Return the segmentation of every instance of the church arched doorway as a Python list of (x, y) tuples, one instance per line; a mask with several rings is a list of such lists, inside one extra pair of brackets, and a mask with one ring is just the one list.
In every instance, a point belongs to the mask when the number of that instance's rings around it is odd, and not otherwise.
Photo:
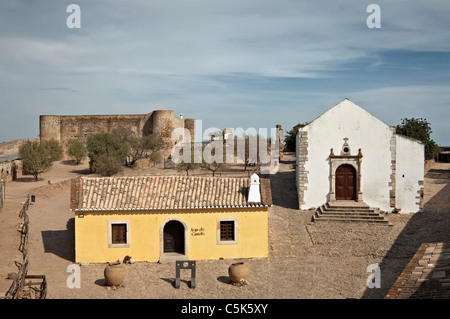
[(339, 166), (336, 170), (335, 177), (335, 190), (336, 194), (335, 196), (336, 200), (356, 200), (357, 189), (356, 185), (357, 177), (355, 168), (349, 164), (344, 164)]

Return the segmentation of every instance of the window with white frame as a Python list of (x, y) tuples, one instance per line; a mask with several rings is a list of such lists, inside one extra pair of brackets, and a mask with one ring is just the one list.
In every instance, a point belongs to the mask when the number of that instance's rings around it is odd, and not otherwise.
[(217, 219), (217, 244), (237, 244), (237, 237), (238, 231), (237, 222), (237, 218), (221, 218)]
[(129, 228), (130, 222), (126, 220), (124, 221), (108, 221), (108, 248), (113, 248), (130, 247), (129, 233), (130, 235), (130, 226)]

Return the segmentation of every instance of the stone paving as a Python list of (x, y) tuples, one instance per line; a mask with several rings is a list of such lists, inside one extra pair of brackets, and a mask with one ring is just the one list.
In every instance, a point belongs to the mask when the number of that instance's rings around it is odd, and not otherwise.
[[(230, 285), (227, 273), (228, 265), (237, 260), (198, 260), (196, 289), (190, 289), (187, 283), (188, 274), (182, 274), (181, 289), (174, 289), (175, 268), (173, 264), (137, 263), (127, 266), (127, 275), (123, 287), (116, 289), (107, 289), (103, 276), (105, 264), (90, 264), (81, 266), (81, 288), (68, 288), (67, 281), (70, 274), (66, 269), (74, 260), (74, 244), (73, 215), (69, 210), (70, 197), (67, 179), (81, 171), (65, 164), (57, 164), (48, 172), (44, 174), (45, 179), (37, 183), (18, 182), (9, 184), (7, 198), (9, 205), (0, 215), (3, 260), (0, 260), (0, 294), (4, 294), (11, 284), (7, 274), (16, 270), (15, 257), (19, 257), (17, 224), (20, 220), (17, 215), (21, 207), (20, 202), (29, 194), (36, 194), (37, 200), (30, 208), (30, 234), (29, 241), (30, 263), (29, 274), (45, 275), (48, 282), (48, 298), (137, 298), (200, 299), (209, 298), (278, 299), (319, 298), (384, 298), (423, 243), (450, 243), (450, 204), (448, 199), (450, 174), (450, 164), (436, 163), (427, 172), (425, 180), (425, 212), (421, 214), (389, 214), (385, 216), (394, 226), (360, 223), (350, 223), (310, 222), (315, 210), (298, 211), (295, 193), (295, 174), (291, 165), (294, 161), (293, 154), (281, 163), (279, 172), (271, 178), (274, 205), (269, 215), (269, 258), (244, 260), (250, 270), (248, 284), (242, 287)], [(448, 255), (446, 246), (440, 249), (441, 256), (431, 276), (422, 278), (447, 287), (440, 264)], [(367, 289), (366, 280), (370, 274), (366, 267), (379, 263), (381, 271), (381, 288)], [(430, 255), (430, 259), (438, 254), (438, 248)], [(52, 181), (51, 185), (47, 183), (47, 179)]]
[(450, 298), (450, 244), (444, 243), (423, 243), (400, 276), (385, 298), (398, 299), (421, 298)]

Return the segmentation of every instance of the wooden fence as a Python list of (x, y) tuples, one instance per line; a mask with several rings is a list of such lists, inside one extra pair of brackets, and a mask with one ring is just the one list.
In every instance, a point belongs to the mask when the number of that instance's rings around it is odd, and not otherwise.
[(0, 298), (7, 299), (45, 299), (47, 292), (47, 284), (45, 276), (41, 275), (28, 275), (29, 260), (28, 249), (29, 219), (27, 213), (30, 203), (30, 195), (28, 195), (27, 199), (19, 213), (19, 217), (24, 219), (24, 221), (20, 228), (21, 238), (19, 248), (23, 255), (22, 263), (15, 262), (19, 270), (5, 296)]
[(0, 212), (1, 212), (3, 207), (4, 201), (6, 197), (6, 181), (0, 181)]

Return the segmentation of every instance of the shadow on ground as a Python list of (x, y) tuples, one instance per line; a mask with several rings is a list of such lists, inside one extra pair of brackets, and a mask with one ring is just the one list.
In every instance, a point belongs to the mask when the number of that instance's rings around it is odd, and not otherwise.
[[(290, 209), (298, 209), (298, 204), (296, 187), (295, 164), (295, 160), (283, 160), (279, 163), (289, 164), (290, 170), (284, 171), (278, 171), (276, 174), (270, 175), (270, 180), (272, 192), (272, 199), (274, 205)], [(283, 188), (283, 191), (274, 191), (279, 188)]]
[(414, 214), (397, 238), (379, 265), (381, 273), (381, 288), (367, 288), (362, 298), (384, 298), (419, 248), (422, 243), (450, 243), (450, 186), (449, 182), (450, 178), (450, 170), (441, 170), (432, 169), (427, 172), (427, 177), (433, 180), (433, 184), (446, 184), (438, 193), (426, 202), (423, 213)]
[(74, 262), (75, 258), (75, 253), (74, 249), (75, 245), (74, 222), (74, 218), (70, 218), (67, 223), (66, 230), (46, 230), (41, 232), (43, 241), (44, 249), (45, 253), (52, 253), (66, 260)]

